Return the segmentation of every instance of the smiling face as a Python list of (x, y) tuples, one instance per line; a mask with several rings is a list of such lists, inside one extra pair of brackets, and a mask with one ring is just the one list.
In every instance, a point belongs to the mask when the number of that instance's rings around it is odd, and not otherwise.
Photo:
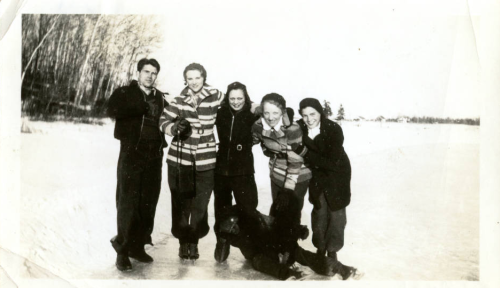
[(283, 114), (281, 109), (277, 106), (269, 102), (264, 102), (263, 105), (263, 116), (267, 124), (272, 127), (276, 126), (279, 122)]
[(158, 73), (157, 68), (149, 64), (145, 65), (144, 65), (141, 71), (139, 71), (138, 78), (139, 85), (140, 85), (147, 88), (152, 88), (155, 82)]
[(306, 107), (301, 110), (301, 114), (304, 121), (308, 128), (311, 129), (316, 128), (320, 123), (321, 118), (321, 114), (315, 109), (311, 107)]
[(245, 98), (243, 90), (239, 89), (234, 89), (236, 90), (231, 90), (228, 97), (230, 107), (234, 110), (237, 111), (241, 110), (244, 106), (245, 102)]
[(196, 70), (189, 70), (186, 72), (185, 79), (186, 81), (188, 86), (192, 91), (196, 93), (200, 91), (203, 87), (204, 83), (204, 79), (202, 76), (200, 71)]

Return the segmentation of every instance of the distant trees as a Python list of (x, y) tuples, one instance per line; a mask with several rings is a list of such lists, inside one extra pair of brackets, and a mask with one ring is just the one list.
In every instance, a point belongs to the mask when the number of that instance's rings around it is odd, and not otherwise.
[(158, 17), (147, 15), (62, 15), (40, 14), (22, 14), (22, 88), (21, 92), (22, 110), (26, 115), (41, 116), (56, 113), (61, 113), (68, 117), (85, 115), (98, 116), (102, 114), (104, 104), (115, 88), (129, 82), (134, 74), (137, 61), (153, 52), (163, 40)]
[(337, 117), (334, 119), (339, 120), (344, 120), (345, 118), (345, 112), (343, 107), (341, 103), (337, 113)]
[[(476, 125), (480, 125), (480, 118), (456, 118), (458, 119), (447, 117), (448, 118), (430, 117), (424, 116), (422, 117), (407, 117), (389, 118), (385, 120), (388, 122), (401, 122), (399, 119), (404, 118), (408, 119), (408, 122), (415, 123), (441, 124), (457, 124)], [(382, 120), (377, 120), (380, 118), (376, 118), (378, 119), (375, 121), (380, 121)], [(383, 116), (378, 116), (381, 117)]]
[(324, 115), (328, 117), (329, 118), (333, 115), (332, 108), (331, 110), (330, 102), (325, 100), (324, 101), (324, 105), (323, 109)]

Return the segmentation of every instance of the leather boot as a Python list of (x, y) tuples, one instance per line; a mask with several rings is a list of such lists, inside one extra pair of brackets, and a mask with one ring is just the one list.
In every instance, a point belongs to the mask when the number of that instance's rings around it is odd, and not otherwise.
[(189, 257), (190, 259), (195, 260), (199, 258), (199, 254), (197, 244), (191, 244), (193, 243), (189, 244)]
[(215, 260), (219, 263), (223, 263), (227, 259), (230, 252), (230, 246), (229, 242), (225, 239), (221, 238), (219, 238), (216, 244), (214, 255)]
[(150, 263), (154, 261), (152, 257), (146, 253), (144, 249), (140, 249), (136, 250), (131, 250), (128, 255), (129, 257), (134, 259), (140, 262), (146, 263)]
[(189, 249), (189, 243), (181, 243), (179, 249), (179, 257), (182, 259), (189, 259), (189, 254), (190, 256)]
[(123, 271), (128, 271), (132, 270), (132, 265), (127, 254), (122, 253), (118, 253), (120, 254), (117, 254), (116, 262), (115, 264), (118, 270)]

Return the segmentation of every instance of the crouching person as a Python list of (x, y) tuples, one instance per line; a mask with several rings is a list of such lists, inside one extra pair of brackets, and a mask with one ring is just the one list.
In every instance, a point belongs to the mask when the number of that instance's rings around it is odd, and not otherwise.
[[(230, 245), (239, 248), (244, 257), (251, 262), (254, 269), (282, 280), (304, 277), (302, 272), (290, 268), (295, 262), (309, 267), (318, 274), (332, 276), (338, 273), (346, 280), (354, 268), (343, 265), (339, 262), (325, 256), (305, 250), (298, 245), (298, 239), (305, 240), (308, 236), (309, 232), (306, 226), (294, 224), (288, 212), (295, 210), (291, 209), (276, 211), (276, 204), (271, 209), (277, 217), (271, 217), (260, 213), (256, 210), (247, 214), (236, 206), (229, 208), (223, 216), (219, 229), (220, 240), (223, 245), (219, 245), (215, 255), (218, 262), (224, 262), (227, 258)], [(294, 201), (291, 197), (286, 206), (292, 206)]]

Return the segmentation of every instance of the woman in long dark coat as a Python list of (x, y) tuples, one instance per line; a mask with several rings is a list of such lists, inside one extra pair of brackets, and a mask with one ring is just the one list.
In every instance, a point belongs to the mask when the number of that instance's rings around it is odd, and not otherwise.
[(312, 172), (312, 177), (309, 187), (309, 200), (314, 206), (311, 217), (313, 234), (312, 240), (314, 245), (318, 250), (318, 254), (325, 255), (327, 252), (329, 257), (337, 259), (336, 253), (344, 246), (344, 231), (346, 224), (346, 207), (350, 202), (351, 193), (350, 189), (351, 171), (350, 161), (343, 147), (344, 136), (341, 127), (336, 123), (326, 118), (321, 105), (317, 99), (311, 98), (305, 98), (300, 103), (299, 113), (303, 116), (301, 120), (297, 121), (303, 131), (303, 142), (308, 151), (304, 157), (305, 162)]
[(252, 114), (252, 104), (245, 85), (239, 82), (235, 82), (228, 85), (227, 92), (220, 108), (217, 113), (216, 124), (217, 132), (219, 140), (219, 149), (217, 153), (215, 173), (214, 201), (215, 221), (214, 230), (217, 236), (217, 242), (214, 257), (219, 262), (223, 262), (227, 257), (229, 253), (229, 246), (220, 241), (218, 235), (221, 212), (232, 206), (233, 194), (238, 208), (243, 210), (247, 213), (256, 209), (258, 204), (258, 195), (254, 175), (254, 160), (252, 152), (253, 141), (252, 136), (252, 125), (260, 116)]

